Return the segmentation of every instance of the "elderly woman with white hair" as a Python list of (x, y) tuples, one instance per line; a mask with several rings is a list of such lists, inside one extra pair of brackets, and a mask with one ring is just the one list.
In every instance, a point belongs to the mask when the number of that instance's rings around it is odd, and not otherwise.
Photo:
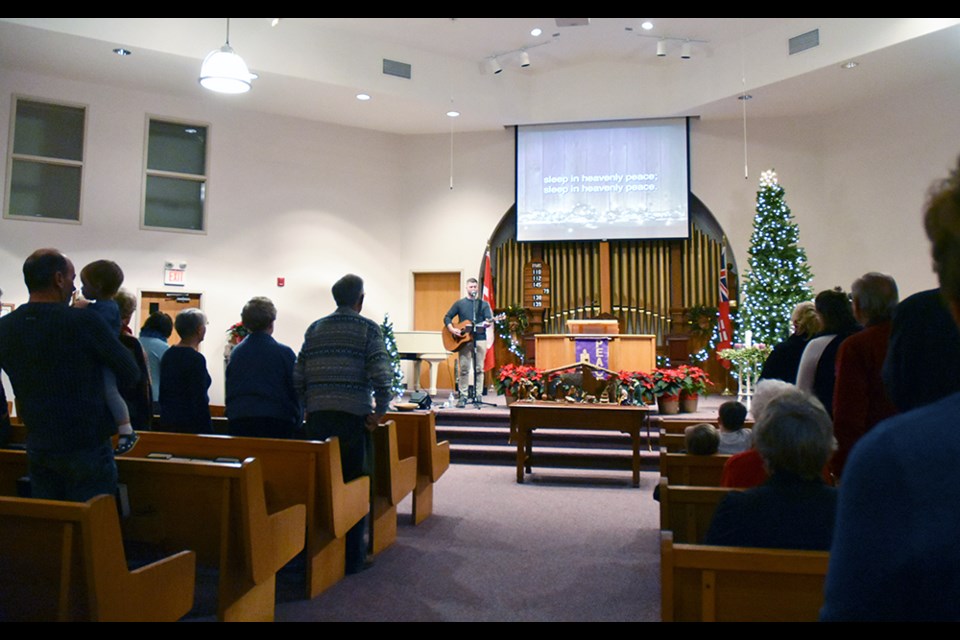
[(811, 395), (794, 388), (778, 394), (764, 410), (755, 427), (755, 446), (771, 476), (761, 486), (742, 492), (731, 492), (719, 505), (705, 540), (705, 544), (752, 547), (827, 550), (831, 546), (837, 503), (837, 490), (825, 484), (821, 477), (822, 470), (836, 447), (831, 420), (819, 401)]
[(160, 430), (189, 433), (212, 433), (208, 391), (211, 384), (211, 378), (207, 370), (205, 357), (200, 353), (200, 345), (205, 336), (207, 321), (205, 314), (198, 309), (188, 308), (178, 313), (173, 324), (181, 340), (165, 352), (161, 360), (160, 399)]
[[(760, 485), (767, 479), (768, 473), (759, 452), (752, 447), (746, 451), (733, 455), (725, 464), (722, 472), (721, 487), (742, 488), (748, 488)], [(768, 405), (781, 395), (798, 389), (793, 385), (778, 379), (760, 380), (756, 388), (752, 402), (750, 412), (756, 423), (760, 421)]]

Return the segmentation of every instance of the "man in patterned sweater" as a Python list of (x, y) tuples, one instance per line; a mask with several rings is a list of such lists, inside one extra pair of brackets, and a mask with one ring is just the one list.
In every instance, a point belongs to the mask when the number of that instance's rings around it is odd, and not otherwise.
[[(335, 436), (339, 439), (344, 480), (350, 481), (368, 472), (369, 433), (374, 430), (388, 409), (391, 392), (392, 372), (381, 331), (377, 323), (360, 315), (364, 299), (363, 279), (349, 273), (335, 283), (332, 290), (338, 308), (335, 312), (314, 322), (307, 330), (294, 372), (294, 383), (307, 414), (306, 433), (309, 438), (321, 440)], [(351, 528), (346, 537), (346, 574), (357, 573), (368, 566), (364, 541), (364, 521)]]

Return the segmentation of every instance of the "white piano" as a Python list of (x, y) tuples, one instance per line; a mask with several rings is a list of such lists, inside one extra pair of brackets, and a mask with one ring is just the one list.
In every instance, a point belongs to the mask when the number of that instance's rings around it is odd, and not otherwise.
[(444, 348), (441, 331), (395, 331), (394, 335), (401, 360), (412, 360), (414, 364), (414, 390), (419, 390), (419, 385), (422, 362), (426, 362), (429, 368), (430, 382), (429, 394), (437, 395), (437, 381), (439, 364), (447, 360), (451, 353)]

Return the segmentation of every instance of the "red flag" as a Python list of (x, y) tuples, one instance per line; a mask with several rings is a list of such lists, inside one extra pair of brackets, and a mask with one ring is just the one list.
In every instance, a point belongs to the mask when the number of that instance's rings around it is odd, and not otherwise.
[[(488, 303), (492, 312), (495, 307), (492, 276), (489, 249), (486, 253), (483, 279), (482, 300)], [(488, 332), (489, 337), (488, 342), (488, 349), (485, 356), (484, 365), (484, 371), (488, 371), (493, 369), (495, 365), (494, 342), (496, 335), (496, 331), (495, 327), (491, 327)]]
[[(716, 348), (718, 354), (721, 350), (731, 348), (732, 344), (732, 325), (730, 315), (729, 296), (729, 292), (727, 284), (727, 263), (724, 247), (721, 252), (721, 260), (719, 284), (718, 329), (718, 342)], [(730, 361), (721, 359), (722, 365), (729, 370), (730, 367)]]

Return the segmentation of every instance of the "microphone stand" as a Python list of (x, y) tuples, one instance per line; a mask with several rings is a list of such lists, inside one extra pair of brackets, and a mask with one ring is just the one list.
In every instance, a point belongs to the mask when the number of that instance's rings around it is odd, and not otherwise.
[[(472, 300), (473, 304), (472, 323), (470, 330), (472, 334), (471, 349), (474, 384), (469, 388), (467, 403), (473, 405), (475, 409), (480, 410), (484, 405), (492, 407), (498, 406), (494, 403), (486, 402), (482, 401), (482, 396), (481, 391), (484, 380), (484, 374), (481, 363), (477, 361), (477, 327), (478, 305), (479, 303), (482, 310), (482, 303), (481, 298), (477, 297)], [(478, 374), (478, 364), (480, 373)]]

